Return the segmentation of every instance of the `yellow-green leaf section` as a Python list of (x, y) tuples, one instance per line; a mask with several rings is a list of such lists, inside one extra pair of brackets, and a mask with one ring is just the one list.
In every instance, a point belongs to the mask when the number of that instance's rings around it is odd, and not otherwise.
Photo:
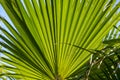
[[(8, 64), (12, 65), (12, 67), (7, 65), (2, 67), (9, 71), (16, 72), (13, 74), (14, 73), (9, 73), (3, 74), (0, 76), (22, 77), (20, 78), (25, 77), (22, 79), (27, 80), (64, 80), (74, 74), (75, 74), (75, 72), (81, 68), (81, 66), (87, 62), (91, 54), (91, 53), (85, 50), (100, 48), (101, 43), (103, 38), (109, 31), (112, 27), (114, 25), (120, 20), (120, 11), (117, 10), (120, 8), (120, 3), (119, 1), (116, 5), (114, 0), (0, 0), (0, 4), (2, 5), (9, 17), (13, 24), (13, 25), (9, 23), (10, 22), (6, 20), (2, 17), (0, 17), (0, 19), (6, 26), (10, 31), (10, 32), (4, 29), (4, 26), (0, 26), (0, 30), (2, 31), (4, 35), (0, 34), (0, 38), (3, 40), (0, 43), (1, 46), (5, 48), (5, 50), (1, 48), (0, 52), (8, 57), (9, 58), (3, 57), (2, 56), (2, 61)], [(72, 45), (80, 46), (76, 47)]]

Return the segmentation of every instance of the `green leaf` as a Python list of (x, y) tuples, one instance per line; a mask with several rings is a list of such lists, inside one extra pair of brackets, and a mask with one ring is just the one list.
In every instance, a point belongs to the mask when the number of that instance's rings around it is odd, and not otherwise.
[[(4, 57), (2, 58), (2, 62), (4, 62), (15, 67), (15, 69), (10, 67), (5, 69), (7, 70), (15, 72), (15, 74), (3, 74), (1, 75), (7, 76), (11, 78), (24, 76), (24, 78), (22, 79), (28, 80), (32, 79), (55, 80), (63, 80), (72, 78), (77, 79), (75, 78), (76, 74), (80, 78), (82, 77), (78, 74), (84, 75), (85, 69), (83, 69), (83, 65), (89, 61), (91, 53), (92, 53), (94, 49), (98, 50), (104, 47), (102, 45), (101, 47), (102, 41), (104, 36), (108, 34), (109, 31), (112, 27), (114, 25), (120, 20), (120, 14), (119, 9), (120, 1), (116, 6), (115, 3), (117, 1), (109, 0), (0, 0), (0, 3), (6, 12), (10, 19), (13, 24), (13, 25), (7, 20), (5, 20), (1, 15), (0, 19), (5, 25), (9, 30), (10, 32), (2, 28), (3, 26), (0, 27), (1, 32), (2, 31), (4, 35), (0, 35), (0, 39), (3, 39), (0, 43), (0, 45), (4, 48), (2, 48), (1, 52), (9, 58)], [(17, 73), (20, 71), (22, 73)], [(118, 31), (115, 33), (118, 34)]]

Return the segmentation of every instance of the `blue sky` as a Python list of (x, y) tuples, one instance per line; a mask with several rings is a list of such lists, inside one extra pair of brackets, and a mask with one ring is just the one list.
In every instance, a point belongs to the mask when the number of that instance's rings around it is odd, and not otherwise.
[[(0, 16), (4, 17), (4, 18), (10, 22), (12, 25), (12, 23), (7, 15), (5, 11), (2, 7), (0, 3)], [(0, 21), (0, 26), (5, 28), (6, 29), (7, 29), (4, 24)], [(0, 31), (0, 33), (1, 33), (1, 32)]]

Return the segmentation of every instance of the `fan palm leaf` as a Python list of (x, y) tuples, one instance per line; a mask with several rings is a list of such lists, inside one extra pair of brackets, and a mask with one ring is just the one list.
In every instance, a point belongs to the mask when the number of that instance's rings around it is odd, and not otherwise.
[(86, 63), (90, 65), (88, 66), (89, 65), (85, 66), (87, 65), (83, 66), (86, 68), (86, 74), (87, 72), (86, 78), (89, 78), (89, 80), (102, 80), (100, 79), (109, 80), (107, 79), (112, 80), (119, 80), (120, 78), (119, 76), (120, 72), (119, 74), (120, 66), (119, 68), (120, 64), (120, 44), (119, 33), (120, 29), (119, 31), (119, 25), (118, 27), (114, 26), (113, 27), (113, 28), (104, 39), (103, 42), (105, 45), (105, 47), (101, 50), (97, 50), (96, 53), (94, 53), (90, 60), (90, 62)]
[(118, 12), (118, 11), (120, 4), (115, 5), (115, 1), (111, 0), (0, 0), (0, 3), (3, 7), (11, 20), (13, 24), (10, 23), (2, 17), (0, 17), (1, 20), (6, 26), (10, 31), (10, 32), (0, 27), (0, 30), (6, 35), (0, 35), (0, 37), (3, 41), (0, 42), (0, 45), (5, 48), (5, 50), (2, 48), (0, 52), (9, 57), (2, 57), (2, 63), (3, 61), (5, 66), (0, 66), (5, 69), (9, 71), (0, 75), (2, 76), (6, 76), (16, 78), (21, 78), (27, 80), (34, 80), (38, 79), (47, 80), (62, 80), (70, 78), (71, 76), (76, 74), (77, 73), (75, 72), (80, 70), (83, 64), (84, 64), (89, 60), (91, 53), (86, 50), (93, 49), (99, 49), (103, 38), (108, 32), (112, 27), (114, 25), (120, 20), (120, 12)]
[(93, 62), (89, 65), (92, 66), (88, 69), (87, 73), (89, 70), (89, 76), (87, 78), (91, 79), (89, 80), (95, 80), (93, 79), (97, 80), (95, 79), (99, 80), (104, 79), (105, 80), (109, 80), (107, 79), (112, 80), (119, 80), (120, 78), (119, 76), (120, 72), (119, 73), (120, 67), (119, 68), (120, 64), (120, 47), (118, 45), (118, 43), (116, 47), (116, 45), (113, 46), (115, 47), (113, 47), (109, 45), (110, 47), (103, 50), (102, 48), (101, 53), (99, 53), (100, 55), (95, 57), (92, 61)]

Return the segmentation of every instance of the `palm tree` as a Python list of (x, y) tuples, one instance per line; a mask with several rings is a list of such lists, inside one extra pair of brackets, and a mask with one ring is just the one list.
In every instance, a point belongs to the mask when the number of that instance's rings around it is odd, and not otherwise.
[(0, 0), (0, 3), (3, 7), (11, 20), (13, 24), (10, 23), (2, 17), (0, 17), (1, 21), (5, 24), (9, 31), (5, 30), (1, 25), (0, 29), (4, 34), (5, 35), (0, 35), (0, 37), (3, 41), (0, 42), (0, 45), (5, 48), (0, 49), (0, 52), (6, 56), (8, 57), (1, 57), (2, 64), (1, 67), (2, 72), (1, 72), (0, 76), (3, 77), (5, 76), (11, 78), (9, 79), (38, 80), (73, 80), (82, 79), (81, 76), (85, 74), (85, 70), (83, 66), (89, 61), (90, 57), (93, 53), (94, 50), (98, 50), (103, 48), (104, 46), (102, 42), (103, 37), (107, 34), (114, 24), (115, 25), (120, 19), (120, 12), (118, 11), (120, 4), (120, 2), (116, 4), (115, 5), (116, 0)]

